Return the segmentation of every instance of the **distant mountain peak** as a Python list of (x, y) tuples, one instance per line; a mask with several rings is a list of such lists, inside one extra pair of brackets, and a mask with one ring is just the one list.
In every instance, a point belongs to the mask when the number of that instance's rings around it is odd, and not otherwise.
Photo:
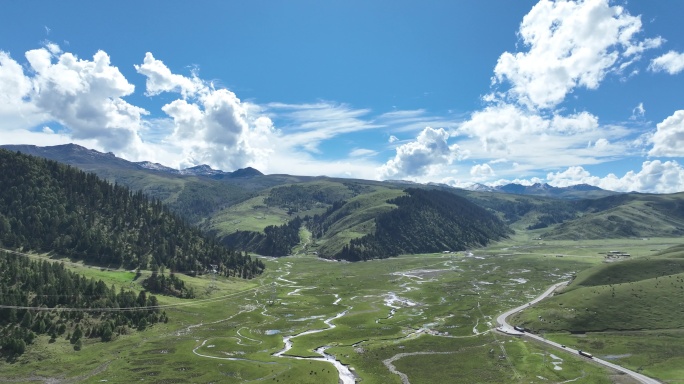
[(221, 170), (215, 170), (210, 166), (206, 164), (202, 164), (183, 169), (178, 172), (184, 175), (188, 174), (191, 175), (196, 175), (211, 176), (219, 174), (227, 173)]
[(566, 187), (566, 188), (575, 190), (580, 191), (586, 191), (601, 190), (601, 188), (599, 187), (587, 184), (583, 183), (585, 184), (578, 184)]
[(234, 178), (248, 177), (257, 176), (263, 176), (263, 173), (256, 169), (251, 167), (245, 167), (247, 168), (238, 169), (231, 173), (231, 177)]
[(226, 172), (221, 170), (217, 170), (206, 164), (202, 164), (195, 166), (186, 168), (182, 170), (178, 171), (178, 173), (185, 175), (207, 176), (214, 177), (242, 178), (246, 177), (261, 176), (264, 174), (259, 171), (251, 167), (249, 167), (238, 169), (232, 172)]
[(175, 169), (165, 166), (159, 163), (156, 163), (148, 161), (144, 161), (140, 162), (136, 162), (137, 165), (142, 168), (151, 170), (167, 172), (171, 172), (172, 173), (176, 171)]
[(465, 189), (475, 191), (481, 191), (490, 192), (495, 191), (498, 189), (495, 187), (487, 186), (487, 185), (480, 183), (473, 183), (463, 189)]

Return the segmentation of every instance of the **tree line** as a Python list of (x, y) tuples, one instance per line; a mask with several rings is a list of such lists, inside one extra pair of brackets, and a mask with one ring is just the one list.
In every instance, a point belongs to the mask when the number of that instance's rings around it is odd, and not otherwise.
[(254, 231), (237, 231), (234, 233), (226, 236), (221, 240), (227, 245), (233, 247), (237, 247), (258, 253), (258, 254), (270, 256), (282, 256), (289, 255), (293, 247), (300, 242), (299, 232), (302, 225), (303, 221), (300, 217), (296, 217), (281, 226), (272, 225), (265, 228), (263, 233)]
[(143, 291), (137, 292), (109, 287), (101, 280), (89, 279), (65, 268), (64, 264), (42, 260), (34, 261), (26, 257), (0, 251), (0, 300), (2, 307), (0, 311), (0, 354), (11, 358), (22, 354), (38, 335), (50, 335), (50, 342), (54, 342), (59, 337), (66, 337), (78, 351), (82, 345), (81, 337), (99, 338), (103, 341), (110, 341), (117, 335), (129, 333), (136, 329), (143, 329), (155, 323), (168, 321), (167, 313), (159, 311), (157, 298)]

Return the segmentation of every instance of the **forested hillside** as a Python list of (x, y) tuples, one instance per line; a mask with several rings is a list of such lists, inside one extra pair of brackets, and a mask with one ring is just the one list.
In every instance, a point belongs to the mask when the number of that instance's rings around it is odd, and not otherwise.
[(263, 233), (252, 231), (236, 231), (235, 233), (225, 236), (222, 240), (225, 244), (238, 245), (243, 248), (257, 253), (262, 255), (273, 256), (284, 256), (289, 254), (292, 248), (300, 242), (299, 232), (302, 224), (302, 218), (296, 217), (287, 223), (279, 226), (270, 225), (265, 228)]
[[(250, 196), (250, 192), (229, 181), (240, 180), (242, 175), (249, 177), (253, 172), (245, 171), (238, 173), (236, 179), (230, 179), (230, 175), (216, 175), (212, 178), (191, 172), (181, 174), (180, 171), (154, 164), (146, 162), (139, 163), (129, 162), (110, 153), (103, 153), (72, 144), (44, 147), (30, 145), (18, 145), (0, 146), (12, 152), (18, 152), (71, 165), (86, 172), (97, 174), (99, 178), (125, 186), (134, 191), (141, 191), (150, 198), (159, 200), (171, 210), (192, 224), (197, 224), (201, 222), (221, 207), (233, 204)], [(225, 181), (218, 181), (214, 178), (226, 178)]]
[(576, 200), (561, 199), (539, 196), (519, 195), (496, 192), (485, 192), (460, 190), (456, 193), (466, 198), (477, 205), (487, 209), (491, 212), (496, 213), (506, 224), (511, 225), (520, 230), (531, 230), (550, 227), (556, 224), (575, 219), (584, 207)]
[(402, 190), (392, 186), (352, 183), (326, 182), (315, 182), (272, 189), (264, 200), (268, 207), (276, 206), (281, 210), (286, 210), (293, 218), (281, 225), (268, 225), (262, 232), (237, 230), (221, 239), (226, 243), (269, 256), (287, 256), (296, 245), (300, 244), (300, 229), (303, 225), (312, 233), (312, 243), (307, 245), (308, 250), (326, 258), (354, 261), (388, 257), (403, 254), (463, 250), (469, 247), (480, 247), (510, 234), (510, 229), (492, 213), (453, 193), (436, 189), (413, 188)]
[(151, 201), (141, 192), (133, 192), (126, 188), (103, 181), (96, 176), (53, 161), (4, 150), (0, 150), (0, 245), (6, 248), (52, 252), (93, 263), (130, 268), (153, 269), (163, 266), (173, 271), (188, 273), (200, 273), (215, 264), (220, 274), (249, 278), (261, 273), (264, 267), (260, 260), (253, 260), (246, 254), (226, 249), (213, 238), (206, 236), (171, 212), (157, 200)]
[[(290, 254), (293, 247), (300, 243), (300, 229), (304, 223), (308, 223), (311, 217), (319, 214), (347, 199), (374, 192), (377, 187), (371, 185), (372, 181), (364, 184), (355, 181), (320, 178), (309, 182), (273, 187), (263, 192), (261, 197), (249, 200), (240, 205), (226, 211), (226, 217), (215, 227), (219, 227), (228, 222), (235, 222), (232, 230), (214, 230), (217, 234), (229, 232), (221, 237), (222, 242), (228, 246), (251, 251), (264, 255), (273, 256), (284, 256)], [(265, 224), (279, 222), (283, 224)]]
[[(354, 261), (388, 257), (408, 253), (421, 253), (464, 250), (470, 247), (477, 247), (486, 245), (491, 241), (505, 237), (510, 233), (510, 229), (494, 215), (463, 198), (444, 191), (413, 188), (406, 190), (407, 195), (398, 197), (386, 202), (394, 205), (398, 208), (379, 214), (375, 220), (375, 232), (352, 240), (340, 252), (333, 254), (320, 254), (324, 257)], [(325, 223), (327, 215), (317, 218), (321, 223)], [(330, 210), (328, 214), (333, 215), (336, 210)], [(319, 230), (315, 235), (324, 236)], [(323, 231), (325, 227), (316, 226)]]

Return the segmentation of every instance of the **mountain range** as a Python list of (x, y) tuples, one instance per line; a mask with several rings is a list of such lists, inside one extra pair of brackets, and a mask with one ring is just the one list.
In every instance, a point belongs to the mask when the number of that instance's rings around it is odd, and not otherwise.
[(253, 168), (249, 167), (231, 172), (216, 170), (205, 164), (181, 169), (175, 169), (161, 164), (148, 161), (131, 162), (118, 157), (110, 152), (104, 153), (74, 144), (59, 145), (43, 147), (31, 145), (1, 145), (0, 148), (46, 158), (75, 166), (87, 171), (94, 171), (103, 165), (128, 169), (134, 169), (154, 171), (175, 175), (207, 176), (219, 178), (229, 178), (259, 176), (264, 174)]
[[(303, 220), (299, 225), (310, 228), (312, 237), (305, 250), (333, 258), (354, 242), (375, 248), (377, 243), (358, 240), (383, 232), (378, 223), (389, 223), (383, 218), (399, 206), (391, 202), (407, 194), (408, 189), (440, 190), (464, 199), (459, 204), (473, 204), (496, 216), (501, 222), (516, 231), (531, 231), (529, 236), (563, 239), (675, 236), (684, 232), (684, 214), (681, 207), (682, 194), (658, 195), (633, 193), (623, 194), (583, 184), (561, 188), (541, 183), (528, 186), (513, 184), (492, 187), (476, 184), (466, 190), (439, 184), (421, 184), (399, 180), (379, 181), (288, 175), (266, 175), (251, 167), (227, 172), (202, 165), (180, 170), (149, 162), (129, 162), (110, 153), (103, 153), (72, 144), (47, 147), (26, 145), (2, 146), (9, 150), (56, 160), (96, 174), (112, 183), (124, 185), (159, 200), (191, 223), (217, 236), (228, 246), (282, 256), (292, 251), (301, 238), (292, 221), (297, 218)], [(439, 232), (439, 228), (426, 216), (411, 224)], [(478, 247), (489, 240), (459, 245)], [(489, 239), (499, 238), (504, 232), (497, 230)], [(402, 251), (417, 252), (416, 248)], [(449, 242), (443, 240), (444, 249)]]
[(570, 199), (592, 198), (601, 197), (619, 194), (619, 192), (605, 190), (598, 187), (586, 184), (578, 184), (565, 187), (556, 187), (552, 186), (547, 183), (537, 183), (530, 185), (525, 185), (514, 183), (510, 183), (498, 186), (491, 186), (475, 183), (463, 188), (474, 191), (491, 192), (497, 192), (521, 195), (543, 196)]
[[(247, 178), (265, 175), (261, 172), (251, 167), (247, 167), (230, 172), (214, 169), (208, 165), (204, 164), (182, 169), (177, 169), (149, 161), (131, 162), (115, 156), (112, 152), (104, 153), (74, 144), (59, 145), (42, 147), (31, 145), (0, 145), (0, 148), (46, 158), (75, 166), (83, 170), (97, 172), (103, 168), (116, 168), (152, 171), (170, 175), (191, 176), (207, 176), (215, 179), (236, 178)], [(497, 186), (490, 186), (474, 183), (462, 189), (485, 192), (497, 192), (521, 195), (543, 196), (574, 199), (607, 196), (619, 193), (586, 184), (581, 184), (564, 187), (555, 187), (545, 183), (538, 183), (531, 185), (525, 185), (514, 183)], [(421, 185), (410, 181), (400, 180), (387, 180), (386, 182), (392, 184)], [(442, 187), (451, 187), (445, 184), (431, 183), (426, 185)]]

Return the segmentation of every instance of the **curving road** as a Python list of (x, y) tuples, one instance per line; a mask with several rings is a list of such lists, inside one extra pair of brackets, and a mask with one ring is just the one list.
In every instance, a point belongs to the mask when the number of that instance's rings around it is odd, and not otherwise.
[[(565, 347), (560, 344), (531, 333), (525, 333), (517, 331), (511, 325), (506, 322), (506, 319), (513, 314), (521, 311), (530, 305), (538, 302), (549, 296), (559, 287), (569, 282), (562, 282), (553, 285), (538, 297), (528, 303), (510, 310), (498, 316), (497, 321), (498, 325), (497, 330), (504, 333), (512, 335), (519, 335), (533, 339), (537, 341), (571, 353), (578, 354), (577, 350)], [(661, 382), (634, 371), (625, 368), (607, 361), (595, 357), (590, 360), (601, 365), (605, 366), (626, 374), (644, 384), (661, 384)]]

